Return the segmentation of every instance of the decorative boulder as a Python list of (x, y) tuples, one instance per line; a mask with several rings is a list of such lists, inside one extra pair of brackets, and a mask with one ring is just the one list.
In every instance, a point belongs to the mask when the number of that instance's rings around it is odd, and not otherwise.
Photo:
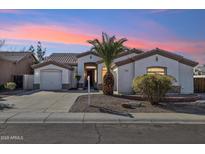
[(142, 107), (142, 103), (140, 102), (136, 102), (132, 103), (128, 103), (122, 104), (122, 107), (130, 109), (135, 109), (139, 107)]

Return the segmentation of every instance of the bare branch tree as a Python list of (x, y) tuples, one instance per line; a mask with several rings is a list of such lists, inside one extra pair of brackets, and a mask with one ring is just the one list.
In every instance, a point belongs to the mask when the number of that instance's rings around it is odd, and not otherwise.
[(0, 40), (0, 48), (5, 44), (5, 40)]

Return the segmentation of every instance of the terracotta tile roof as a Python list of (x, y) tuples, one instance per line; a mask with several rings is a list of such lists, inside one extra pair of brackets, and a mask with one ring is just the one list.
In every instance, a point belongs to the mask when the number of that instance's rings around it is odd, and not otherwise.
[(178, 55), (164, 50), (156, 48), (157, 49), (154, 49), (150, 51), (140, 54), (122, 61), (116, 62), (114, 66), (113, 64), (113, 67), (120, 66), (136, 61), (142, 59), (156, 54), (172, 59), (184, 64), (194, 67), (199, 64), (196, 62), (183, 57), (183, 56)]
[(77, 55), (77, 59), (78, 58), (91, 54), (92, 54), (96, 56), (100, 56), (98, 54), (92, 51), (86, 51), (88, 52), (83, 52)]
[(50, 61), (45, 61), (41, 63), (32, 65), (32, 67), (33, 69), (38, 68), (51, 64), (53, 64), (57, 66), (71, 70), (73, 70), (72, 66), (71, 66), (68, 64), (63, 64), (55, 61), (49, 60)]
[(80, 53), (54, 53), (52, 54), (48, 57), (46, 58), (45, 62), (48, 61), (53, 61), (67, 65), (67, 64), (72, 65), (77, 65), (77, 55)]
[(126, 52), (121, 53), (119, 56), (119, 57), (130, 54), (134, 53), (139, 54), (143, 53), (145, 51), (143, 51), (139, 49), (133, 48), (129, 49), (129, 47), (126, 51)]
[(34, 53), (28, 52), (16, 52), (18, 51), (14, 52), (0, 51), (0, 59), (13, 62), (19, 62), (20, 61), (27, 56), (31, 55), (32, 56), (33, 56), (36, 61), (37, 61), (36, 57), (32, 54)]

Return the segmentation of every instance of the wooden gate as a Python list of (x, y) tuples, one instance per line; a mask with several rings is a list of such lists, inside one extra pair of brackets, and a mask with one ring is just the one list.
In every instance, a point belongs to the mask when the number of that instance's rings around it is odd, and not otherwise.
[(194, 92), (197, 93), (205, 93), (205, 77), (195, 77), (194, 80)]

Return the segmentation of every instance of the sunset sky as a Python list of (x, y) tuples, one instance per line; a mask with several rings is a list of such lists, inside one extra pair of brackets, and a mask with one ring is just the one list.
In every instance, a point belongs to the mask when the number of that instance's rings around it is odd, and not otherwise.
[(103, 31), (111, 35), (116, 35), (117, 38), (126, 37), (129, 41), (125, 44), (129, 47), (142, 49), (146, 51), (157, 47), (163, 49), (177, 53), (197, 61), (201, 63), (205, 63), (205, 10), (0, 10), (0, 39), (6, 40), (6, 45), (0, 50), (14, 50), (18, 51), (24, 48), (28, 48), (31, 44), (35, 46), (37, 41), (42, 41), (43, 46), (47, 48), (47, 56), (53, 52), (82, 52), (90, 49), (90, 45), (85, 41), (87, 40), (99, 37)]

